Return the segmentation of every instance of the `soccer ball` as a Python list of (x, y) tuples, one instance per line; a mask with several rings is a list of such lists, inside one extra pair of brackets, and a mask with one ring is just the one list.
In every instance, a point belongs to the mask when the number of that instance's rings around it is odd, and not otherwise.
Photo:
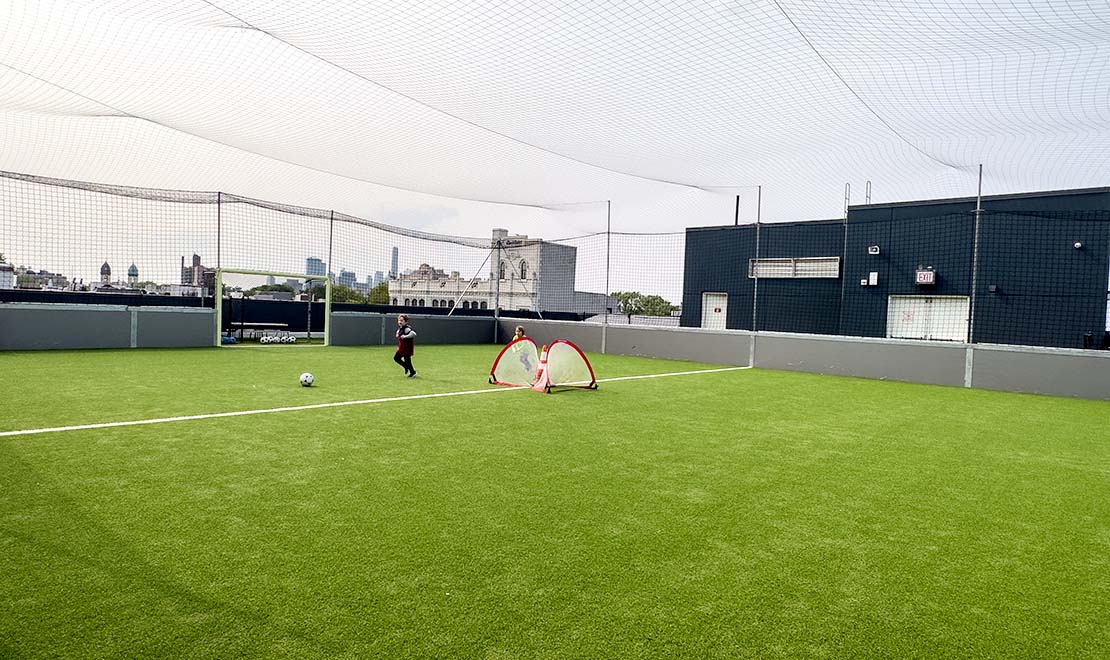
[(314, 381), (314, 376), (310, 373), (305, 373), (301, 374), (300, 379), (300, 384), (305, 387), (309, 387), (313, 385)]
[(261, 344), (268, 344), (269, 342), (269, 337), (267, 336), (262, 336), (259, 340), (260, 345)]

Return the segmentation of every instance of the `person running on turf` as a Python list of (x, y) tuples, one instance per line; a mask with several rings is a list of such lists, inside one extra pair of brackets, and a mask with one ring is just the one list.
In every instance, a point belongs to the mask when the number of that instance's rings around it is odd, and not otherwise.
[(412, 357), (414, 353), (414, 340), (417, 334), (408, 324), (408, 316), (405, 314), (400, 314), (397, 318), (398, 329), (396, 333), (397, 343), (398, 348), (394, 356), (394, 361), (404, 368), (406, 374), (410, 379), (417, 375), (412, 363)]

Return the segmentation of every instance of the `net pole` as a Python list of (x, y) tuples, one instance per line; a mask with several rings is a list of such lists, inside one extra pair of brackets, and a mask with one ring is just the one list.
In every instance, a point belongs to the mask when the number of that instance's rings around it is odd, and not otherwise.
[(222, 193), (218, 191), (217, 194), (217, 209), (216, 220), (217, 246), (217, 269), (221, 268), (222, 264), (221, 262), (222, 234)]
[[(610, 289), (610, 266), (611, 244), (611, 200), (606, 200), (607, 208), (606, 250), (606, 281), (604, 293), (607, 301), (612, 293)], [(603, 325), (608, 325), (609, 314), (612, 310), (606, 306), (606, 313), (604, 316)]]
[(333, 209), (329, 213), (328, 247), (328, 254), (325, 278), (330, 281), (332, 272), (334, 272), (332, 263), (334, 228), (334, 221), (335, 213)]
[(324, 275), (325, 283), (325, 319), (324, 346), (330, 345), (331, 310), (332, 286), (332, 274), (334, 271), (332, 263), (333, 253), (334, 225), (335, 211), (330, 209), (329, 216), (328, 245), (328, 255), (326, 271)]
[(756, 367), (757, 339), (757, 324), (759, 276), (760, 228), (761, 224), (759, 215), (757, 211), (757, 219), (755, 225), (755, 258), (753, 261), (756, 265), (752, 269), (753, 281), (753, 294), (751, 328), (751, 333), (749, 345), (749, 358), (748, 367)]
[(981, 203), (982, 193), (983, 165), (979, 163), (978, 172), (978, 186), (974, 216), (974, 237), (972, 257), (971, 285), (969, 299), (968, 336), (966, 341), (973, 344), (974, 336), (976, 292), (977, 288), (981, 222), (982, 208)]
[(307, 307), (307, 316), (306, 325), (307, 331), (306, 342), (311, 343), (312, 336), (311, 325), (311, 315), (313, 294), (312, 293), (313, 280), (309, 279), (305, 281), (305, 290), (306, 288), (308, 302)]
[[(846, 269), (848, 238), (848, 233), (849, 229), (848, 222), (849, 215), (848, 208), (850, 204), (850, 183), (846, 183), (846, 190), (845, 209), (843, 219), (843, 226), (842, 247), (839, 268), (839, 275), (841, 282), (840, 307), (843, 310), (846, 293), (847, 282)], [(840, 316), (837, 320), (837, 331), (839, 334), (842, 311)], [(867, 181), (867, 188), (869, 192), (870, 187), (870, 181)]]
[(214, 344), (217, 347), (221, 346), (222, 342), (223, 294), (223, 271), (217, 267), (215, 294), (215, 318), (216, 328)]
[[(217, 257), (217, 272), (222, 266), (221, 260), (222, 238), (222, 193), (217, 191), (216, 237)], [(222, 296), (218, 296), (214, 298), (214, 306), (222, 310)], [(218, 335), (222, 333), (222, 326), (218, 328)], [(219, 337), (216, 339), (219, 341)]]
[[(332, 297), (332, 285), (330, 277), (325, 277), (325, 319), (324, 342), (324, 346), (330, 346), (331, 317)], [(330, 260), (330, 246), (329, 248), (329, 262)]]
[(502, 244), (502, 239), (498, 238), (495, 243), (496, 257), (496, 262), (493, 266), (493, 270), (492, 274), (495, 282), (494, 291), (494, 311), (495, 327), (497, 327), (500, 317), (500, 290), (501, 268), (502, 258), (501, 254)]

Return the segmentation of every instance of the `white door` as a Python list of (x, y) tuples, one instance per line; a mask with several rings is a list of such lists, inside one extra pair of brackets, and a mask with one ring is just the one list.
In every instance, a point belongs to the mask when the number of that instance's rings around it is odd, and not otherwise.
[(896, 338), (954, 341), (963, 342), (967, 340), (969, 311), (969, 298), (964, 296), (889, 296), (888, 303), (887, 337)]
[(723, 293), (713, 293), (708, 292), (703, 293), (702, 310), (702, 320), (701, 327), (709, 329), (715, 329), (722, 330), (726, 329), (727, 303), (727, 294)]

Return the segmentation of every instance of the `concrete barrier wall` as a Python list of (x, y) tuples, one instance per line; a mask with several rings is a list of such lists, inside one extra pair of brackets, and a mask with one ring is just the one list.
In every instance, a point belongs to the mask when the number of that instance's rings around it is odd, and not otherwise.
[(144, 347), (184, 347), (213, 346), (215, 339), (215, 313), (212, 309), (193, 307), (133, 307), (109, 305), (85, 305), (16, 303), (0, 305), (0, 350), (82, 349)]
[(386, 317), (380, 314), (356, 312), (332, 312), (329, 330), (331, 344), (338, 346), (366, 346), (383, 344), (383, 323)]
[(749, 332), (735, 331), (724, 332), (690, 329), (665, 329), (661, 328), (609, 325), (605, 332), (605, 353), (639, 356), (737, 366), (749, 365), (751, 336)]
[[(487, 317), (463, 317), (429, 316), (409, 314), (409, 324), (418, 334), (416, 341), (418, 346), (422, 344), (487, 344), (494, 343), (497, 328), (495, 320)], [(384, 321), (386, 330), (386, 344), (395, 344), (396, 316), (387, 316)]]
[(1074, 351), (1063, 349), (1019, 349), (1015, 347), (999, 347), (975, 346), (971, 374), (971, 386), (978, 388), (1110, 400), (1110, 352)]
[(819, 336), (772, 333), (759, 333), (756, 338), (754, 367), (761, 368), (901, 381), (930, 384), (960, 386), (965, 384), (967, 345), (936, 342)]
[[(572, 340), (585, 351), (695, 361), (713, 364), (747, 365), (754, 346), (754, 367), (942, 385), (1110, 400), (1110, 352), (789, 334), (601, 325), (586, 323), (531, 320), (521, 324), (539, 345), (560, 338)], [(214, 310), (204, 308), (186, 308), (0, 303), (0, 350), (213, 346), (215, 338)], [(410, 323), (418, 331), (418, 345), (506, 342), (511, 338), (517, 319), (495, 321), (489, 318), (410, 315)], [(393, 315), (355, 312), (335, 312), (332, 318), (332, 340), (335, 345), (392, 345), (395, 323)]]
[(134, 319), (134, 340), (132, 346), (142, 348), (167, 348), (212, 346), (216, 340), (215, 323), (215, 310), (203, 308), (132, 307), (131, 311)]
[[(0, 350), (82, 349), (89, 348), (129, 348), (132, 344), (132, 315), (127, 307), (121, 306), (14, 303), (0, 305)], [(209, 336), (209, 346), (213, 342)]]
[[(529, 336), (541, 345), (559, 337), (571, 340), (587, 351), (686, 360), (717, 364), (747, 365), (751, 346), (754, 341), (754, 367), (762, 368), (951, 386), (965, 386), (1007, 391), (1110, 400), (1110, 352), (868, 338), (852, 338), (781, 333), (752, 333), (744, 331), (708, 331), (693, 329), (669, 329), (531, 320), (523, 323)], [(508, 342), (519, 320), (500, 320), (498, 342)]]
[[(495, 321), (486, 317), (453, 317), (409, 314), (409, 324), (417, 333), (417, 344), (454, 344), (493, 343), (495, 338)], [(330, 328), (331, 345), (344, 346), (393, 345), (395, 341), (396, 315), (344, 311), (332, 313)]]
[(602, 352), (602, 325), (589, 323), (510, 319), (502, 319), (499, 323), (498, 343), (506, 343), (513, 338), (516, 325), (523, 325), (527, 334), (539, 345), (549, 344), (556, 339), (563, 339), (571, 341), (584, 351), (591, 352)]

